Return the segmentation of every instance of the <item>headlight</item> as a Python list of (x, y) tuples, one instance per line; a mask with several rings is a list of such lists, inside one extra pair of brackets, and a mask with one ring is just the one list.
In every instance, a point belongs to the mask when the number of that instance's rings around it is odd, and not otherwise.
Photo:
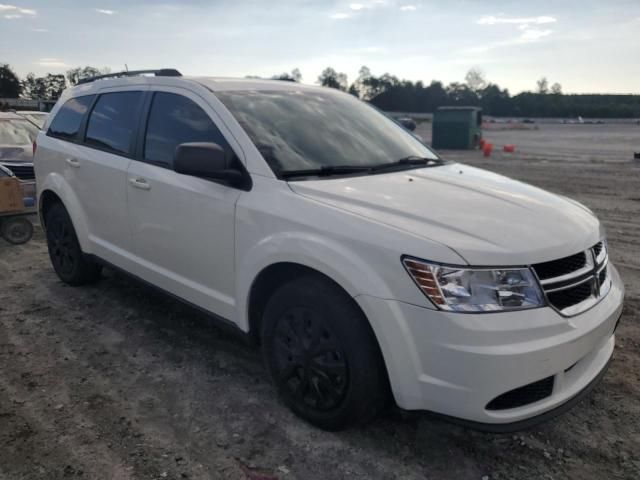
[(434, 264), (405, 256), (402, 261), (407, 271), (424, 294), (440, 309), (459, 312), (478, 312), (516, 310), (540, 307), (545, 304), (536, 279), (529, 268), (508, 268), (498, 269), (451, 267)]

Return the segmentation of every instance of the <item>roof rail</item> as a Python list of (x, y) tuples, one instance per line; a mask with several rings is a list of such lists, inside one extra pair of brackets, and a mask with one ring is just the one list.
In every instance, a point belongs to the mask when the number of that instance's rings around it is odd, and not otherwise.
[(180, 72), (175, 69), (166, 68), (164, 69), (147, 70), (125, 71), (112, 73), (91, 77), (80, 79), (76, 84), (83, 84), (92, 82), (96, 80), (103, 79), (111, 78), (135, 76), (147, 74), (154, 74), (155, 76), (172, 77), (178, 77), (182, 76)]

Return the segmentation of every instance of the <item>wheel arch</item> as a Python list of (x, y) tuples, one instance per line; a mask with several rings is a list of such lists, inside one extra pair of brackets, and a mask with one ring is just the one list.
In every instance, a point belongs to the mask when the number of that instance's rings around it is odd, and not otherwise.
[(88, 238), (88, 225), (80, 203), (77, 197), (64, 178), (58, 174), (49, 174), (39, 189), (38, 200), (38, 212), (41, 225), (46, 231), (46, 213), (51, 206), (57, 202), (62, 204), (67, 211), (70, 217), (76, 233), (77, 238), (83, 252), (90, 253)]
[(343, 286), (329, 275), (317, 269), (300, 263), (284, 261), (270, 264), (261, 270), (252, 283), (247, 299), (247, 308), (249, 332), (249, 337), (252, 343), (256, 345), (260, 344), (260, 335), (262, 315), (269, 299), (283, 284), (307, 275), (315, 275), (324, 279), (337, 287), (361, 314), (366, 326), (369, 330), (381, 360), (381, 363), (389, 386), (390, 379), (385, 355), (380, 341), (376, 333), (374, 326), (361, 306)]
[(283, 285), (305, 275), (318, 275), (330, 281), (336, 285), (347, 295), (351, 298), (347, 291), (334, 280), (325, 274), (313, 268), (299, 263), (291, 262), (278, 262), (269, 265), (262, 269), (254, 279), (251, 285), (247, 299), (247, 316), (249, 330), (249, 334), (256, 343), (259, 343), (260, 331), (262, 315), (268, 301), (275, 292)]
[(47, 214), (53, 204), (58, 203), (65, 205), (61, 198), (54, 191), (50, 190), (44, 190), (40, 196), (38, 208), (40, 222), (43, 227), (46, 228), (46, 220)]

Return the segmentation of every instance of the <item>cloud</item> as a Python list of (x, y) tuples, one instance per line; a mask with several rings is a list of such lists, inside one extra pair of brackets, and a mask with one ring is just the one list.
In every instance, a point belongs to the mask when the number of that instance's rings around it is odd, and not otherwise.
[(42, 33), (45, 32), (49, 32), (49, 30), (44, 28), (32, 28), (34, 29), (30, 29), (34, 32)]
[(108, 15), (113, 15), (118, 12), (113, 10), (103, 9), (95, 9), (95, 11), (101, 14)]
[(478, 19), (476, 23), (480, 25), (499, 25), (497, 24), (512, 25), (522, 32), (516, 37), (502, 41), (486, 44), (468, 49), (467, 52), (477, 53), (481, 53), (498, 48), (528, 43), (536, 42), (543, 38), (552, 34), (554, 30), (548, 29), (535, 28), (538, 25), (544, 25), (556, 23), (557, 19), (551, 16), (512, 17), (488, 15)]
[(55, 58), (42, 58), (35, 62), (38, 65), (45, 67), (59, 67), (59, 68), (69, 66), (65, 62), (59, 59)]
[(545, 24), (558, 22), (555, 17), (547, 16), (525, 17), (509, 17), (488, 15), (490, 16), (484, 16), (477, 20), (476, 24), (485, 25), (508, 24)]
[[(388, 4), (387, 0), (374, 0), (363, 3), (350, 3), (348, 8), (352, 11), (348, 13), (343, 12), (339, 12), (331, 14), (330, 18), (339, 20), (343, 20), (349, 18), (355, 18), (366, 10), (376, 9), (378, 8), (387, 6)], [(414, 5), (409, 5), (410, 9), (415, 9)]]
[(550, 35), (552, 32), (552, 30), (544, 30), (533, 28), (524, 29), (524, 30), (519, 39), (522, 43), (534, 42), (543, 37)]
[(414, 5), (404, 5), (400, 7), (401, 12), (402, 11), (413, 11), (417, 10), (417, 7)]
[(3, 16), (8, 19), (15, 18), (20, 18), (24, 15), (30, 15), (32, 16), (37, 14), (36, 10), (32, 9), (18, 7), (14, 5), (4, 4), (0, 4), (0, 12), (7, 13)]

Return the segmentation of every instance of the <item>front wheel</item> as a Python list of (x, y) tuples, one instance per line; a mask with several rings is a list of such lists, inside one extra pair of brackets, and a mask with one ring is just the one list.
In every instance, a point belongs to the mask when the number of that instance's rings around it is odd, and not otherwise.
[(373, 418), (384, 406), (388, 398), (388, 382), (382, 358), (373, 333), (366, 319), (353, 300), (333, 282), (318, 275), (309, 275), (286, 284), (279, 288), (268, 302), (263, 316), (262, 331), (263, 350), (269, 373), (283, 401), (294, 413), (318, 427), (328, 430), (337, 430), (354, 423), (363, 423)]

